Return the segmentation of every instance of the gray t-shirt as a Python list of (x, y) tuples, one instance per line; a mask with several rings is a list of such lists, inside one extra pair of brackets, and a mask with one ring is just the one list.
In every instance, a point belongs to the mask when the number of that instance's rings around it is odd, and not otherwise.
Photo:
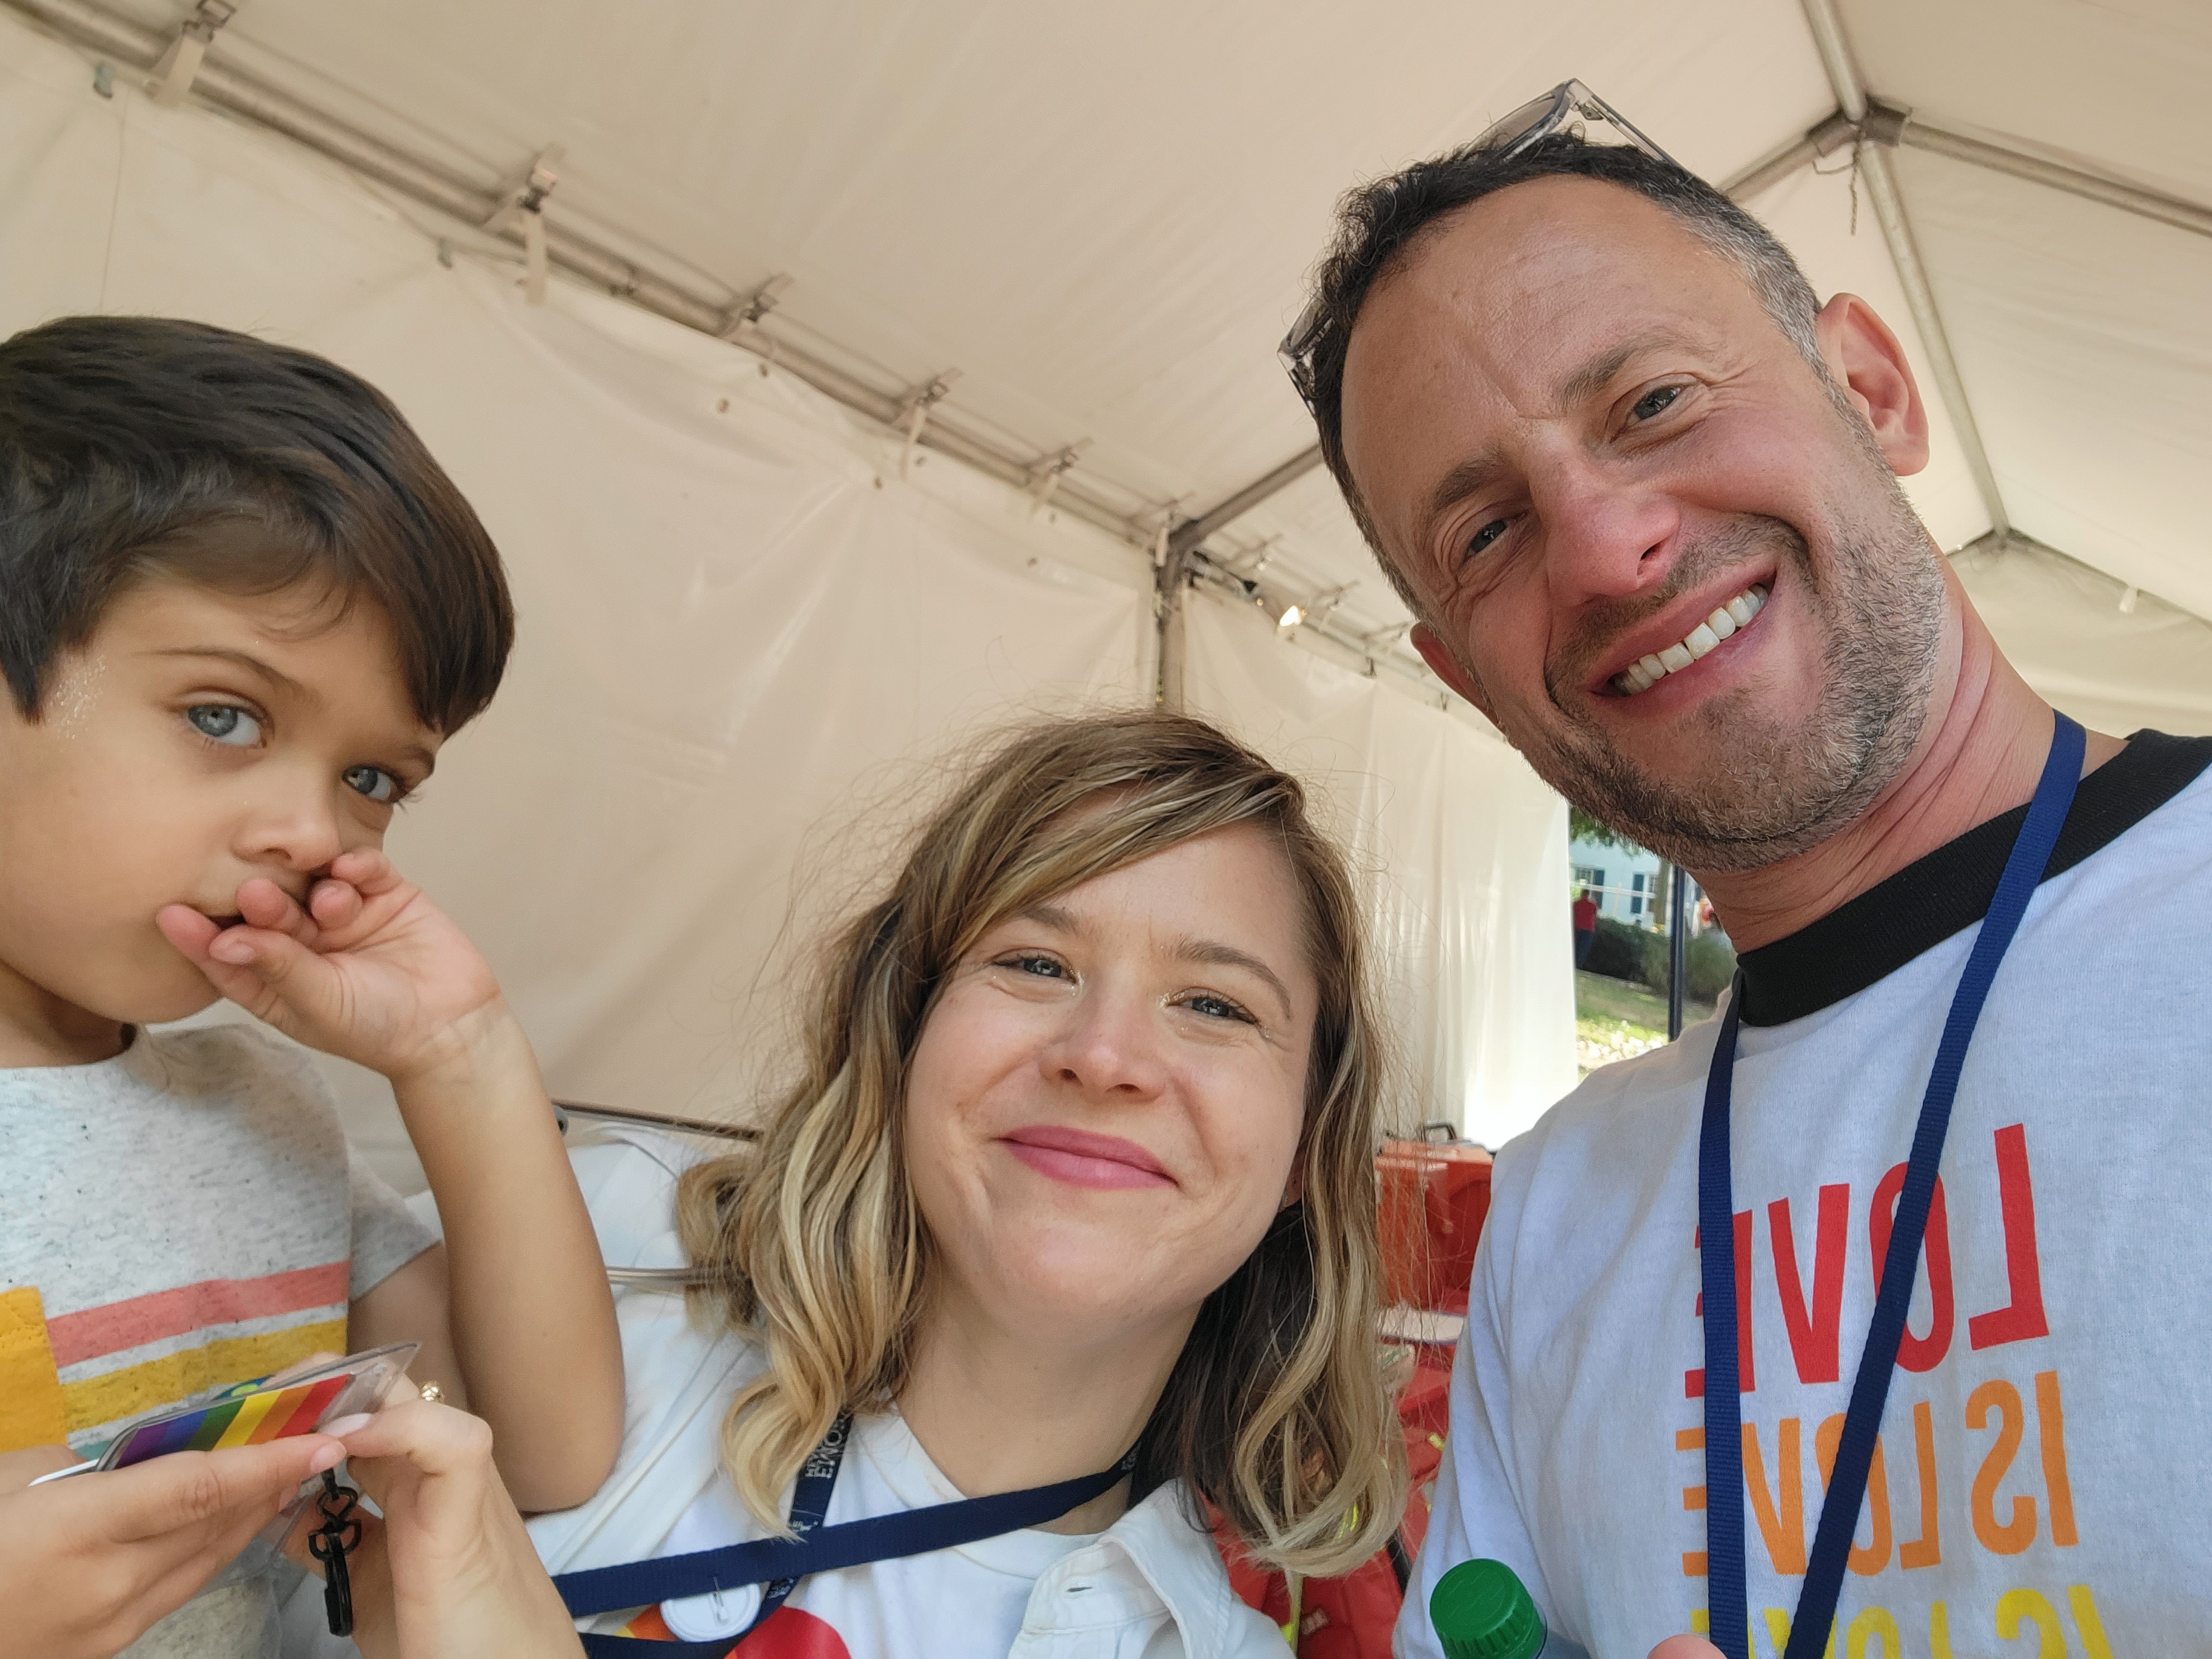
[[(124, 1419), (214, 1389), (269, 1374), (319, 1349), (346, 1352), (348, 1305), (435, 1242), (393, 1191), (351, 1157), (328, 1091), (309, 1057), (254, 1026), (228, 1025), (138, 1036), (124, 1054), (95, 1065), (0, 1071), (0, 1451), (65, 1440), (82, 1453), (104, 1443)], [(274, 1601), (269, 1580), (221, 1587), (170, 1616), (126, 1651), (135, 1659), (250, 1659), (275, 1651)]]

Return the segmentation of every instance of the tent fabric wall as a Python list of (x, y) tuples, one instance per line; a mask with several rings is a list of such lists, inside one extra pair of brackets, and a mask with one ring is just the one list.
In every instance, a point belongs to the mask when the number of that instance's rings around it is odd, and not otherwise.
[[(942, 458), (920, 453), (906, 477), (899, 442), (742, 351), (556, 279), (543, 307), (525, 304), (510, 265), (440, 257), (439, 238), (334, 165), (204, 110), (92, 96), (80, 56), (0, 20), (0, 336), (58, 313), (99, 311), (190, 315), (326, 352), (392, 394), (477, 507), (507, 558), (521, 618), (520, 644), (499, 700), (448, 746), (437, 777), (394, 825), (391, 849), (482, 945), (534, 1040), (556, 1095), (702, 1115), (741, 1108), (780, 1054), (786, 981), (840, 897), (874, 874), (943, 774), (932, 760), (982, 730), (1027, 714), (1141, 702), (1152, 687), (1152, 571), (1141, 554)], [(1466, 916), (1384, 900), (1390, 927), (1421, 940), (1409, 1008), (1480, 1006), (1467, 1023), (1416, 1011), (1417, 1042), (1439, 1098), (1540, 1104), (1571, 1080), (1571, 1012), (1562, 933), (1553, 960), (1525, 948), (1507, 894), (1564, 890), (1562, 811), (1515, 800), (1494, 834), (1474, 823), (1493, 803), (1472, 781), (1519, 764), (1436, 710), (1390, 706), (1356, 750), (1364, 799), (1430, 800), (1399, 878), (1425, 905), (1465, 903)], [(404, 1187), (420, 1181), (380, 1081), (330, 1061), (355, 1137)], [(1556, 981), (1549, 1002), (1488, 989), (1534, 970)], [(1219, 683), (1258, 684), (1232, 664)]]
[(1352, 847), (1375, 930), (1378, 975), (1402, 1046), (1407, 1091), (1393, 1113), (1400, 1127), (1443, 1119), (1493, 1147), (1524, 1129), (1577, 1081), (1565, 803), (1486, 723), (1393, 677), (1370, 676), (1297, 641), (1285, 641), (1264, 615), (1206, 592), (1189, 602), (1188, 707), (1221, 723), (1309, 781), (1326, 819)]
[[(1019, 714), (1134, 703), (1151, 690), (1151, 572), (1133, 551), (1079, 526), (1030, 520), (1027, 501), (939, 459), (900, 479), (898, 445), (743, 353), (562, 284), (544, 308), (525, 306), (506, 272), (440, 265), (434, 244), (333, 168), (199, 112), (87, 99), (73, 58), (59, 88), (29, 53), (0, 70), (0, 246), (41, 280), (7, 283), (0, 334), (65, 311), (167, 312), (250, 329), (336, 356), (391, 393), (475, 504), (507, 556), (522, 624), (516, 657), (492, 710), (447, 746), (436, 778), (394, 824), (392, 851), (483, 945), (534, 1039), (556, 1093), (665, 1110), (709, 1109), (750, 1081), (750, 1050), (774, 1029), (775, 975), (805, 943), (783, 938), (793, 871), (833, 887), (863, 876), (820, 851), (845, 846), (865, 860), (927, 780), (912, 761)], [(403, 1182), (410, 1163), (379, 1084), (333, 1064), (356, 1133)]]

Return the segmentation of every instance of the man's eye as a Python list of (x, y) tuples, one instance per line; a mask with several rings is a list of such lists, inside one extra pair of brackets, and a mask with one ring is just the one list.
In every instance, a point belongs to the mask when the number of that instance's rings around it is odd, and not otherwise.
[(398, 800), (403, 792), (398, 780), (380, 768), (366, 765), (358, 765), (346, 769), (341, 775), (346, 786), (369, 800), (380, 803), (391, 803)]
[(226, 746), (251, 747), (260, 743), (263, 734), (261, 721), (253, 714), (234, 705), (194, 705), (185, 710), (185, 718), (202, 736)]
[(1655, 388), (1640, 398), (1631, 410), (1632, 417), (1639, 421), (1648, 421), (1665, 411), (1680, 396), (1683, 388), (1677, 386)]
[(1501, 519), (1486, 523), (1475, 532), (1468, 543), (1466, 555), (1470, 557), (1480, 554), (1504, 535), (1510, 526), (1510, 521)]

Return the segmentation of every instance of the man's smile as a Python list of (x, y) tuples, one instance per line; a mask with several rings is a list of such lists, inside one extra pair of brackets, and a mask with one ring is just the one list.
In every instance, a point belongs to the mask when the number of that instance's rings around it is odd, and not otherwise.
[(1765, 604), (1770, 589), (1765, 583), (1754, 583), (1734, 595), (1692, 627), (1682, 638), (1654, 652), (1644, 653), (1607, 682), (1624, 696), (1635, 696), (1668, 675), (1690, 666), (1751, 623)]

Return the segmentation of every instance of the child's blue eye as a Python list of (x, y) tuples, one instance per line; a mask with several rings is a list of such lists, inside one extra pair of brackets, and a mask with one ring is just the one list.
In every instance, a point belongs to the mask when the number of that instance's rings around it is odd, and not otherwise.
[(341, 776), (344, 783), (368, 799), (381, 803), (390, 803), (397, 800), (401, 792), (398, 780), (378, 767), (361, 765), (348, 769)]
[(185, 717), (202, 736), (228, 746), (251, 747), (259, 743), (263, 736), (261, 722), (254, 714), (234, 705), (195, 705), (185, 710)]

